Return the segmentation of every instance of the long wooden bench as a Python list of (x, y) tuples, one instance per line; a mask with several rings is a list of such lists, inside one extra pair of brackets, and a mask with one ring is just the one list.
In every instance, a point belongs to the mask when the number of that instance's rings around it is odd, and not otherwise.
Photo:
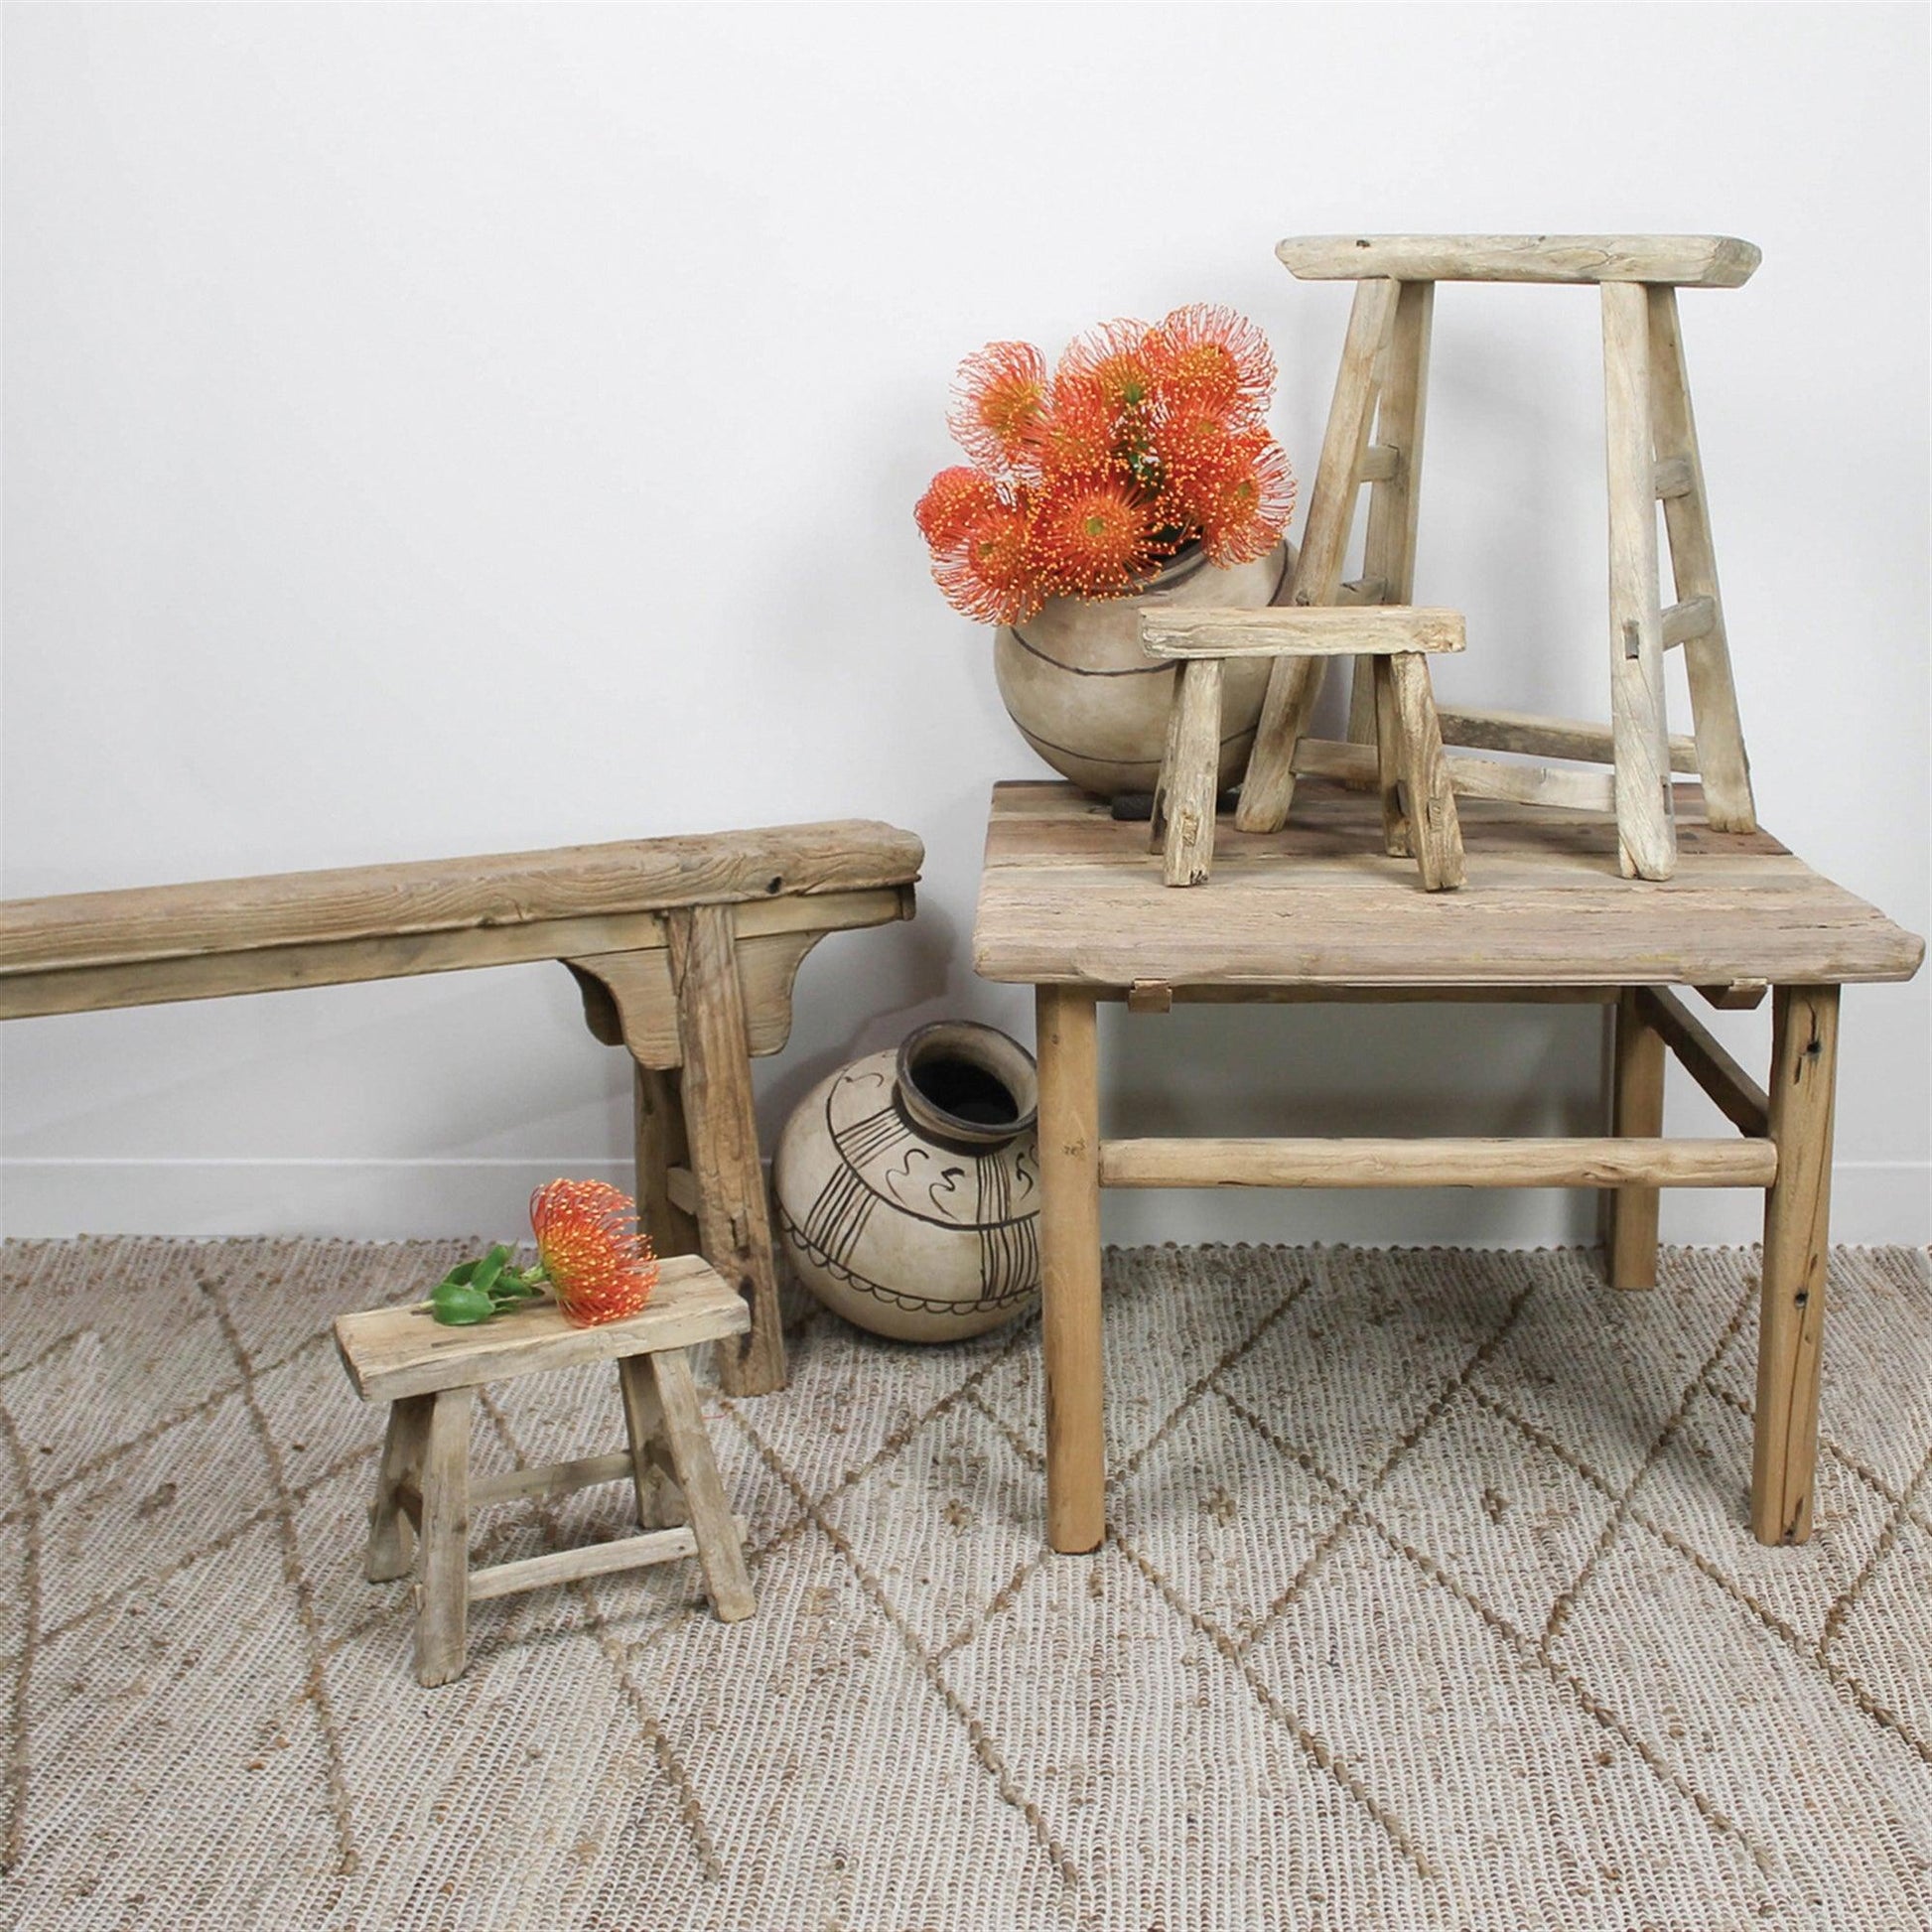
[(844, 821), (0, 902), (0, 1020), (70, 1013), (557, 959), (577, 977), (592, 1034), (630, 1052), (635, 1067), (637, 1203), (661, 1253), (700, 1252), (750, 1303), (751, 1326), (719, 1364), (728, 1391), (751, 1395), (784, 1386), (784, 1355), (749, 1058), (780, 1050), (790, 1032), (792, 982), (801, 959), (827, 933), (911, 917), (923, 846), (915, 835), (874, 820)]

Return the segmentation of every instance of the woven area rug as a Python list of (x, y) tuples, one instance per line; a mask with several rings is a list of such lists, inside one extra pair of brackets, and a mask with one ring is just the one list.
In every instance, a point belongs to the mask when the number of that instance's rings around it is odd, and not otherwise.
[[(326, 1333), (335, 1312), (417, 1294), (460, 1251), (447, 1245), (122, 1241), (9, 1244), (0, 1364), (6, 1743), (0, 1922), (17, 1927), (567, 1927), (999, 1932), (1004, 1929), (1924, 1927), (1932, 1918), (1932, 1278), (1920, 1250), (1835, 1254), (1816, 1537), (1804, 1550), (1762, 1551), (1744, 1529), (1756, 1259), (1750, 1251), (1671, 1251), (1657, 1294), (1612, 1295), (1586, 1254), (1234, 1248), (1112, 1252), (1107, 1261), (1111, 1540), (1090, 1561), (1042, 1554), (1041, 1378), (1034, 1324), (941, 1352), (880, 1343), (816, 1314), (794, 1329), (788, 1392), (708, 1408), (728, 1486), (752, 1526), (759, 1614), (731, 1628), (710, 1620), (687, 1564), (479, 1605), (467, 1678), (433, 1693), (412, 1681), (408, 1586), (363, 1584), (357, 1559), (381, 1417), (353, 1399)], [(483, 1405), (479, 1466), (597, 1451), (622, 1441), (609, 1374), (530, 1379)], [(620, 1488), (549, 1506), (510, 1503), (479, 1519), (479, 1554), (497, 1561), (631, 1528)]]

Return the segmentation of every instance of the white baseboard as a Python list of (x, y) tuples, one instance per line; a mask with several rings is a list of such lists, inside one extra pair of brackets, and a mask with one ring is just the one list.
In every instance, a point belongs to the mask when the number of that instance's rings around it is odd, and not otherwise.
[[(324, 1234), (370, 1239), (521, 1233), (527, 1194), (559, 1173), (604, 1178), (628, 1189), (633, 1175), (628, 1160), (569, 1156), (526, 1160), (13, 1160), (0, 1163), (0, 1231), (21, 1238), (125, 1233), (185, 1236)], [(1219, 1190), (1111, 1192), (1106, 1198), (1106, 1236), (1119, 1243), (1244, 1241), (1513, 1246), (1587, 1243), (1594, 1239), (1595, 1203), (1589, 1192), (1537, 1190)], [(1832, 1236), (1846, 1244), (1932, 1244), (1932, 1163), (1845, 1161), (1835, 1167)], [(1695, 1190), (1666, 1193), (1661, 1234), (1672, 1242), (1732, 1244), (1754, 1242), (1761, 1233), (1761, 1201), (1751, 1190)]]

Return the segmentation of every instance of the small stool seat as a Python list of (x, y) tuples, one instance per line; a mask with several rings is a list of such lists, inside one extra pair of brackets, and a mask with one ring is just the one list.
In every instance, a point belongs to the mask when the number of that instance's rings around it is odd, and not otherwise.
[[(1385, 851), (1395, 857), (1415, 856), (1427, 891), (1453, 889), (1466, 877), (1459, 824), (1428, 667), (1428, 654), (1464, 649), (1465, 620), (1453, 611), (1402, 607), (1287, 608), (1244, 611), (1153, 608), (1141, 614), (1141, 639), (1150, 655), (1179, 661), (1180, 670), (1152, 817), (1150, 849), (1164, 852), (1164, 881), (1178, 888), (1203, 883), (1211, 874), (1223, 663), (1228, 657), (1324, 658), (1346, 654), (1373, 664), (1374, 749), (1305, 740), (1296, 725), (1288, 747), (1288, 769), (1311, 754), (1325, 773), (1339, 757), (1351, 775), (1372, 775), (1381, 794)], [(1279, 810), (1286, 820), (1289, 795), (1284, 791)]]
[[(470, 1328), (438, 1324), (426, 1303), (342, 1315), (334, 1328), (340, 1357), (358, 1396), (391, 1404), (364, 1567), (371, 1583), (417, 1574), (416, 1675), (425, 1687), (449, 1683), (465, 1670), (469, 1603), (545, 1585), (697, 1556), (713, 1610), (721, 1621), (739, 1621), (756, 1607), (743, 1553), (743, 1530), (727, 1507), (686, 1351), (748, 1330), (752, 1315), (743, 1298), (697, 1256), (666, 1257), (649, 1304), (634, 1316), (586, 1328), (574, 1325), (547, 1297)], [(628, 1449), (471, 1480), (468, 1449), (476, 1389), (522, 1375), (604, 1361), (616, 1362)], [(631, 1480), (645, 1534), (472, 1571), (468, 1563), (471, 1509), (515, 1498), (560, 1496), (601, 1481)]]

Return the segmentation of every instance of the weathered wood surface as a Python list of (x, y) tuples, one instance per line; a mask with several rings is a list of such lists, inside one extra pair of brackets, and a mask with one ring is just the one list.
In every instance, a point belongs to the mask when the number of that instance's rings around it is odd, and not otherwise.
[(1123, 989), (1142, 979), (1181, 987), (1714, 984), (1754, 979), (1811, 984), (1909, 979), (1920, 965), (1924, 942), (1803, 864), (1767, 833), (1720, 834), (1706, 828), (1695, 788), (1683, 787), (1680, 863), (1669, 883), (1626, 882), (1618, 873), (1615, 820), (1606, 813), (1552, 813), (1470, 798), (1459, 807), (1469, 882), (1456, 894), (1424, 894), (1413, 867), (1381, 854), (1379, 800), (1319, 779), (1304, 779), (1293, 825), (1278, 834), (1246, 835), (1224, 824), (1218, 835), (1213, 886), (1200, 892), (1167, 892), (1146, 859), (1144, 828), (1112, 822), (1108, 808), (1062, 784), (1019, 783), (995, 787), (974, 938), (975, 969), (990, 980)]
[[(1449, 771), (1444, 753), (1426, 656), (1419, 652), (1398, 651), (1389, 658), (1389, 674), (1398, 718), (1403, 791), (1406, 799), (1407, 841), (1417, 857), (1425, 886), (1432, 892), (1457, 889), (1465, 882), (1465, 858)], [(1378, 718), (1382, 697), (1378, 690)]]
[[(1610, 726), (1504, 710), (1441, 707), (1439, 714), (1443, 736), (1447, 745), (1606, 763), (1613, 758), (1613, 739)], [(1671, 736), (1668, 741), (1671, 769), (1681, 773), (1695, 773), (1699, 765), (1695, 743), (1689, 736)]]
[(1702, 235), (1559, 235), (1461, 234), (1289, 237), (1277, 245), (1277, 257), (1301, 280), (1350, 280), (1383, 276), (1399, 282), (1639, 283), (1708, 288), (1735, 288), (1747, 281), (1762, 259), (1756, 245), (1734, 237)]
[(1307, 655), (1383, 654), (1397, 652), (1456, 653), (1466, 647), (1463, 614), (1446, 609), (1399, 607), (1343, 607), (1315, 609), (1287, 607), (1251, 611), (1152, 609), (1141, 614), (1142, 645), (1154, 656), (1168, 658), (1218, 657), (1288, 654)]
[(468, 1565), (470, 1533), (468, 1470), (475, 1389), (467, 1386), (442, 1388), (434, 1395), (422, 1464), (420, 1546), (417, 1563), (419, 1604), (415, 1648), (418, 1681), (427, 1688), (445, 1684), (463, 1675), (467, 1652)]
[[(1100, 1201), (1097, 1034), (1094, 1000), (1086, 990), (1042, 985), (1035, 999), (1041, 1204), (1040, 1229), (1042, 1279), (1041, 1322), (1047, 1461), (1047, 1531), (1051, 1548), (1076, 1555), (1097, 1549), (1104, 1537), (1103, 1369), (1101, 1339)], [(1156, 884), (1154, 891), (1169, 898), (1198, 897), (1166, 893)]]
[[(1666, 1069), (1666, 1042), (1647, 1023), (1636, 989), (1626, 989), (1618, 999), (1613, 1030), (1610, 1134), (1624, 1139), (1661, 1137), (1663, 1131)], [(1648, 1290), (1656, 1287), (1660, 1200), (1656, 1185), (1626, 1183), (1609, 1191), (1604, 1247), (1609, 1284), (1619, 1290)]]
[(0, 975), (58, 968), (112, 965), (284, 947), (519, 927), (548, 921), (607, 917), (700, 903), (752, 901), (896, 887), (915, 880), (923, 854), (916, 836), (877, 821), (847, 820), (498, 855), (269, 876), (15, 900), (0, 904)]
[(1639, 1185), (1646, 1188), (1768, 1186), (1776, 1173), (1777, 1151), (1770, 1140), (1564, 1138), (1527, 1139), (1247, 1138), (1109, 1139), (1100, 1146), (1100, 1182), (1106, 1187), (1594, 1187)]
[(1646, 1027), (1658, 1035), (1707, 1095), (1742, 1134), (1761, 1137), (1768, 1133), (1769, 1102), (1765, 1091), (1675, 995), (1662, 988), (1641, 988), (1632, 996)]
[(1769, 1126), (1780, 1153), (1777, 1180), (1766, 1196), (1753, 1446), (1751, 1525), (1758, 1542), (1772, 1545), (1805, 1543), (1812, 1530), (1823, 1322), (1826, 1305), (1840, 991), (1836, 986), (1779, 986), (1775, 989)]
[(648, 1304), (637, 1315), (586, 1328), (572, 1324), (550, 1299), (522, 1306), (476, 1326), (449, 1326), (435, 1321), (427, 1302), (345, 1314), (334, 1324), (337, 1347), (353, 1386), (365, 1400), (388, 1401), (452, 1388), (477, 1386), (514, 1374), (620, 1358), (647, 1350), (682, 1348), (744, 1331), (751, 1320), (745, 1304), (706, 1262), (695, 1256), (673, 1256), (660, 1261), (659, 1279)]

